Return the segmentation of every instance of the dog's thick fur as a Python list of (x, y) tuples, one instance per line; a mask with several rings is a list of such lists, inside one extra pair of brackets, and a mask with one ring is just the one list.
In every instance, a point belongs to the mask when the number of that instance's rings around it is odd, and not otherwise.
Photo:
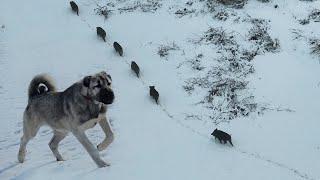
[[(46, 75), (39, 75), (34, 77), (29, 86), (28, 97), (29, 97), (28, 104), (24, 112), (23, 119), (23, 135), (21, 139), (20, 147), (18, 157), (19, 162), (24, 162), (25, 158), (26, 146), (29, 140), (33, 138), (42, 125), (49, 125), (53, 130), (54, 135), (49, 143), (49, 146), (58, 162), (64, 160), (58, 150), (58, 145), (60, 141), (64, 139), (69, 132), (70, 132), (74, 135), (87, 151), (98, 167), (104, 167), (109, 165), (100, 158), (99, 151), (104, 150), (113, 140), (114, 136), (106, 116), (107, 105), (113, 103), (114, 98), (114, 94), (111, 88), (111, 76), (105, 72), (101, 72), (91, 76), (87, 76), (78, 82), (75, 83), (64, 91), (62, 92), (56, 92), (55, 87), (50, 78)], [(94, 127), (96, 123), (99, 123), (106, 136), (103, 142), (98, 145), (97, 148), (90, 142), (85, 133), (85, 130)], [(45, 84), (47, 91), (40, 93), (38, 92), (39, 84)]]
[(219, 130), (217, 128), (210, 134), (220, 141), (220, 143), (226, 144), (227, 142), (227, 141), (233, 146), (232, 140), (231, 139), (231, 135), (230, 135), (227, 133), (223, 131)]
[(35, 96), (42, 94), (46, 92), (55, 92), (56, 90), (55, 85), (53, 80), (49, 75), (45, 74), (41, 74), (36, 76), (35, 76), (30, 83), (28, 91), (28, 95), (29, 99)]
[(45, 84), (41, 83), (40, 83), (38, 87), (38, 94), (40, 95), (41, 94), (45, 94), (43, 93), (49, 92), (49, 90), (47, 86)]

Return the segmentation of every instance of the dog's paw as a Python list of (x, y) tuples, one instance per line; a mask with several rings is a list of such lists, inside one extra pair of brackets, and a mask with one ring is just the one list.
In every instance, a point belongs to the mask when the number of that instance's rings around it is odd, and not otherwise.
[(56, 161), (60, 162), (58, 161), (62, 162), (60, 161), (66, 161), (62, 158), (56, 158)]
[(114, 140), (113, 136), (109, 136), (111, 137), (106, 138), (104, 141), (97, 145), (97, 147), (98, 151), (102, 151), (106, 149), (113, 141)]
[(23, 163), (24, 161), (24, 159), (20, 157), (18, 157), (18, 159), (19, 163)]
[(98, 151), (102, 151), (106, 149), (107, 146), (106, 146), (101, 143), (102, 144), (97, 145), (97, 147)]
[(110, 164), (105, 162), (101, 160), (101, 162), (100, 160), (97, 164), (99, 168), (101, 168), (105, 167), (110, 166)]
[(18, 155), (18, 159), (19, 163), (23, 163), (25, 159), (25, 154), (26, 152), (22, 150), (20, 150)]

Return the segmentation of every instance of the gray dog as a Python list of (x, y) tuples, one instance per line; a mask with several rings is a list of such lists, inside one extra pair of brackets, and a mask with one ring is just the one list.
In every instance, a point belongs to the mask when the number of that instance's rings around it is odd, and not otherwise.
[[(36, 76), (33, 79), (30, 83), (28, 92), (29, 100), (23, 116), (23, 135), (21, 139), (20, 147), (18, 157), (19, 162), (23, 163), (25, 158), (26, 146), (29, 140), (33, 138), (42, 125), (49, 125), (53, 130), (54, 135), (49, 143), (49, 146), (57, 160), (58, 161), (64, 161), (58, 150), (58, 145), (60, 141), (64, 139), (70, 131), (83, 146), (97, 165), (99, 167), (104, 167), (109, 165), (100, 158), (99, 151), (104, 150), (114, 139), (113, 133), (106, 117), (107, 104), (113, 104), (114, 94), (111, 88), (111, 76), (104, 71), (94, 75), (85, 77), (62, 92), (56, 92), (55, 87), (51, 78), (44, 74)], [(96, 148), (89, 140), (85, 133), (86, 130), (95, 126), (98, 121), (105, 134), (106, 138)], [(39, 85), (45, 85), (47, 89), (43, 93), (39, 92)]]

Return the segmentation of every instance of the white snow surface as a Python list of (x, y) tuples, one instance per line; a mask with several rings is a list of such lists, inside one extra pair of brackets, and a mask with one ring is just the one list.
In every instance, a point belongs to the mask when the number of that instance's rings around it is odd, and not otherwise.
[[(1, 119), (0, 134), (0, 179), (62, 179), (175, 180), (243, 179), (250, 180), (289, 180), (320, 179), (320, 133), (319, 129), (320, 87), (320, 70), (319, 57), (310, 54), (309, 45), (303, 41), (293, 40), (291, 30), (299, 28), (307, 35), (320, 37), (319, 23), (313, 22), (305, 26), (300, 25), (294, 17), (306, 16), (313, 8), (320, 7), (319, 1), (311, 2), (304, 2), (296, 0), (275, 0), (269, 3), (261, 3), (254, 0), (250, 0), (242, 11), (256, 17), (270, 20), (270, 33), (281, 42), (281, 52), (258, 55), (253, 61), (256, 70), (249, 78), (251, 90), (258, 101), (289, 108), (295, 112), (280, 111), (268, 111), (260, 116), (238, 118), (228, 123), (222, 123), (217, 126), (212, 123), (183, 120), (184, 114), (195, 111), (202, 112), (201, 108), (192, 106), (194, 101), (182, 88), (188, 72), (178, 71), (176, 67), (182, 57), (170, 54), (167, 61), (159, 57), (156, 51), (157, 45), (174, 41), (192, 53), (186, 42), (189, 38), (207, 30), (209, 24), (220, 24), (209, 15), (178, 18), (171, 14), (163, 7), (154, 13), (133, 12), (129, 13), (116, 13), (106, 20), (94, 13), (95, 1), (89, 0), (77, 0), (81, 16), (76, 16), (70, 9), (68, 1), (62, 0), (47, 1), (41, 0), (26, 1), (0, 0), (0, 115)], [(41, 128), (36, 137), (28, 143), (26, 161), (22, 164), (18, 163), (17, 156), (22, 129), (22, 115), (27, 103), (27, 86), (34, 75), (45, 72), (54, 77), (59, 90), (63, 90), (86, 75), (106, 70), (112, 77), (116, 100), (109, 108), (107, 114), (115, 134), (115, 141), (105, 150), (100, 153), (103, 159), (111, 164), (110, 168), (98, 168), (81, 145), (71, 134), (61, 142), (59, 149), (66, 161), (56, 162), (54, 156), (47, 145), (52, 135), (50, 128), (46, 127)], [(234, 146), (222, 145), (209, 136), (216, 127), (232, 134)], [(86, 133), (95, 145), (105, 138), (101, 128), (97, 126)], [(155, 85), (160, 93), (160, 106), (156, 105), (149, 96), (149, 85)], [(140, 65), (142, 79), (137, 79), (127, 63), (133, 60)], [(96, 35), (95, 26), (102, 26), (107, 32), (108, 43), (103, 43)], [(124, 47), (124, 57), (118, 57), (111, 45), (113, 41), (117, 41)], [(164, 6), (186, 3), (185, 1), (164, 1)], [(274, 9), (273, 4), (278, 4), (280, 8)]]

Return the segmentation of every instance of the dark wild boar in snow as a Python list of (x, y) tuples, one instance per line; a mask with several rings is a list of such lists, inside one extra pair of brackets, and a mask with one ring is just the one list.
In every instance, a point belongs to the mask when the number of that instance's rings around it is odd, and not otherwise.
[(121, 46), (118, 42), (114, 42), (113, 45), (113, 46), (116, 51), (117, 52), (118, 52), (120, 56), (123, 56), (123, 50)]
[(158, 92), (155, 88), (155, 86), (149, 86), (150, 90), (149, 88), (149, 93), (152, 98), (155, 99), (156, 103), (158, 104), (159, 93)]
[(96, 27), (97, 35), (103, 39), (105, 43), (106, 41), (105, 36), (106, 38), (106, 33), (104, 29), (100, 27)]
[(135, 61), (132, 61), (131, 64), (131, 69), (134, 71), (138, 78), (139, 78), (139, 75), (140, 71), (139, 67)]
[(73, 11), (76, 12), (79, 17), (79, 10), (77, 5), (74, 1), (70, 1), (70, 5)]
[(231, 135), (230, 135), (227, 133), (217, 129), (216, 129), (210, 134), (220, 141), (220, 143), (226, 144), (227, 142), (228, 140), (229, 142), (233, 147), (233, 145), (231, 139)]

